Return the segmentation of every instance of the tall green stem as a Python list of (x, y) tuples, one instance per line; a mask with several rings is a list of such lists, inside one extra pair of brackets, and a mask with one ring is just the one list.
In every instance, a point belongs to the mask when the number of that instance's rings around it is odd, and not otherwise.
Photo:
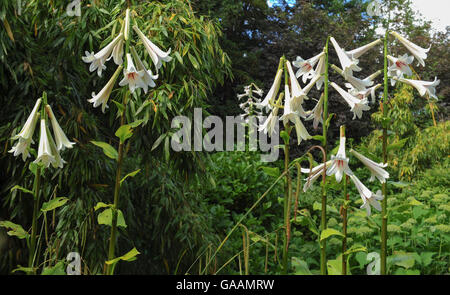
[[(323, 113), (323, 147), (325, 154), (325, 160), (326, 162), (327, 142), (327, 134), (328, 108), (328, 74), (329, 68), (328, 59), (329, 53), (328, 48), (330, 37), (328, 36), (325, 47), (325, 62), (324, 85)], [(325, 230), (327, 225), (326, 216), (327, 190), (326, 192), (325, 177), (322, 184), (322, 196), (321, 219), (321, 233)], [(320, 255), (320, 269), (322, 275), (326, 275), (326, 239), (323, 239), (320, 243), (321, 252)]]
[[(388, 62), (387, 56), (388, 54), (388, 39), (389, 29), (388, 27), (385, 34), (384, 43), (384, 90), (383, 101), (381, 105), (383, 114), (383, 137), (382, 142), (383, 162), (387, 163), (388, 159), (387, 150), (387, 131), (388, 125), (387, 121), (388, 111)], [(381, 274), (386, 275), (387, 244), (387, 224), (388, 220), (387, 203), (387, 182), (382, 183), (382, 193), (384, 197), (382, 201), (382, 215), (381, 238)]]
[[(121, 171), (122, 164), (124, 156), (124, 142), (120, 141), (118, 149), (118, 155), (116, 173), (114, 192), (114, 201), (112, 211), (112, 215), (111, 232), (108, 255), (108, 260), (114, 259), (115, 255), (115, 247), (117, 235), (117, 221), (119, 206), (120, 189)], [(120, 127), (126, 124), (126, 110), (129, 92), (127, 89), (122, 102), (125, 109), (121, 112), (120, 123)], [(129, 47), (130, 45), (130, 40), (129, 31), (130, 23), (124, 25), (125, 29), (129, 29), (123, 34), (126, 36), (125, 49), (125, 57), (130, 51)], [(114, 274), (112, 272), (113, 267), (110, 263), (106, 267), (106, 274), (110, 275)], [(126, 12), (126, 21), (129, 21), (129, 7)], [(127, 59), (125, 59), (125, 68), (127, 63)], [(128, 7), (130, 4), (128, 1)]]
[[(347, 211), (348, 201), (349, 197), (347, 193), (348, 177), (344, 172), (343, 193), (343, 207), (342, 211), (343, 225), (343, 230), (342, 251), (342, 275), (346, 275), (347, 273), (347, 255), (345, 254), (347, 250)], [(340, 129), (340, 137), (345, 137), (345, 126), (343, 125)]]
[(41, 168), (37, 166), (34, 182), (34, 205), (33, 210), (32, 225), (32, 229), (30, 241), (29, 258), (29, 262), (28, 264), (30, 268), (33, 268), (35, 252), (36, 248), (37, 223), (37, 219), (39, 211), (39, 197), (41, 177)]

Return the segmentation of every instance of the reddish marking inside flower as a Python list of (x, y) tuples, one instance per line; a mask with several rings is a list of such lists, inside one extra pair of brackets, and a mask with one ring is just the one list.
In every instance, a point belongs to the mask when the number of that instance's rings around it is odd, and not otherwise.
[(138, 73), (132, 72), (128, 73), (127, 76), (128, 80), (134, 80), (136, 78), (137, 74)]
[(398, 68), (401, 68), (406, 66), (406, 63), (400, 61), (396, 61), (396, 63), (395, 63)]
[(303, 67), (308, 71), (312, 69), (312, 67), (309, 63), (305, 63)]
[(338, 168), (345, 166), (344, 165), (344, 161), (342, 160), (337, 160), (337, 164)]

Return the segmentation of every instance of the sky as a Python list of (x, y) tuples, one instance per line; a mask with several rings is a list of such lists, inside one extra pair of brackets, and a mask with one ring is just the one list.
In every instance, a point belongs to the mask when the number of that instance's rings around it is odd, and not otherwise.
[[(435, 30), (440, 31), (446, 31), (446, 26), (450, 26), (450, 0), (411, 0), (413, 9), (421, 13), (424, 18), (432, 22), (432, 26)], [(268, 0), (269, 7), (273, 5), (274, 0)], [(286, 1), (289, 2), (290, 0)]]

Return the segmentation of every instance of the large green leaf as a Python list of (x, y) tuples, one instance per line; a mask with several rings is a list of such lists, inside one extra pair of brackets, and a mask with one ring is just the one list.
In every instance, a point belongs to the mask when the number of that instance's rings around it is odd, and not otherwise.
[(97, 146), (102, 148), (105, 155), (112, 159), (118, 160), (118, 153), (115, 148), (108, 144), (108, 143), (96, 141), (91, 141), (91, 143)]
[(6, 233), (11, 236), (15, 236), (19, 238), (20, 239), (28, 238), (30, 235), (23, 229), (21, 225), (16, 224), (10, 221), (0, 221), (0, 227), (3, 227), (7, 229), (12, 229)]
[[(101, 224), (112, 226), (112, 222), (113, 208), (108, 208), (106, 209), (98, 215), (98, 223)], [(122, 213), (121, 210), (116, 210), (118, 211), (117, 218), (117, 226), (126, 228), (127, 226), (126, 224)]]
[(342, 233), (336, 230), (331, 228), (328, 228), (326, 229), (321, 232), (320, 238), (320, 242), (321, 241), (328, 238), (329, 237), (335, 235), (342, 237), (345, 236)]
[(46, 202), (44, 202), (41, 208), (41, 211), (44, 212), (52, 211), (53, 210), (64, 205), (68, 200), (68, 198), (63, 197), (59, 197)]

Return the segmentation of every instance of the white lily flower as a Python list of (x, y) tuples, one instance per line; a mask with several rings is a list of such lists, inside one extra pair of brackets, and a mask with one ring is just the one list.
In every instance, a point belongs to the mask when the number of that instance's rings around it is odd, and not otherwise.
[[(82, 60), (86, 63), (91, 63), (89, 68), (90, 72), (97, 70), (98, 77), (101, 77), (102, 71), (107, 67), (103, 64), (113, 56), (114, 56), (114, 61), (120, 61), (119, 56), (121, 51), (120, 48), (115, 50), (116, 46), (123, 37), (123, 33), (121, 33), (101, 50), (95, 54), (93, 52), (89, 53), (88, 51), (85, 52), (86, 56), (82, 57)], [(112, 55), (113, 51), (115, 51), (116, 55)]]
[(255, 89), (254, 89), (251, 91), (259, 96), (262, 96), (264, 92), (263, 91), (263, 90), (259, 88), (259, 87), (252, 83), (253, 87), (257, 88)]
[(42, 163), (45, 167), (49, 167), (50, 164), (54, 164), (55, 162), (55, 157), (52, 153), (49, 138), (47, 137), (51, 134), (47, 134), (47, 128), (45, 122), (45, 120), (41, 118), (40, 127), (40, 138), (39, 142), (38, 155), (34, 163), (39, 164), (37, 163)]
[(309, 99), (307, 95), (311, 89), (320, 77), (316, 76), (312, 79), (308, 85), (306, 85), (304, 89), (302, 89), (292, 69), (291, 63), (288, 61), (286, 61), (286, 65), (288, 70), (289, 75), (289, 79), (291, 83), (292, 93), (290, 108), (297, 111), (297, 112), (301, 117), (305, 118), (307, 115), (302, 106), (303, 101)]
[(283, 69), (279, 69), (276, 75), (273, 83), (269, 91), (263, 101), (259, 104), (258, 103), (258, 107), (263, 108), (264, 106), (267, 110), (272, 108), (270, 104), (271, 103), (273, 103), (278, 93), (280, 87), (282, 74), (283, 73)]
[(295, 126), (298, 142), (298, 146), (301, 142), (303, 140), (307, 140), (312, 138), (301, 121), (298, 113), (292, 110), (291, 107), (291, 98), (289, 90), (289, 86), (285, 83), (285, 97), (284, 112), (280, 119), (281, 121), (282, 119), (285, 126), (290, 120)]
[(316, 131), (320, 122), (321, 123), (323, 124), (322, 112), (323, 114), (323, 93), (315, 106), (312, 110), (307, 112), (307, 113), (309, 116), (305, 119), (306, 121), (313, 120), (313, 127)]
[(321, 53), (307, 60), (302, 59), (300, 56), (297, 56), (296, 60), (291, 63), (296, 67), (299, 68), (295, 75), (297, 79), (301, 77), (304, 84), (307, 80), (313, 76), (314, 72), (314, 67), (319, 60), (326, 53), (322, 52)]
[(310, 188), (312, 187), (314, 182), (322, 175), (323, 171), (323, 170), (328, 168), (332, 162), (331, 160), (330, 160), (325, 163), (326, 164), (322, 163), (311, 169), (301, 168), (301, 173), (309, 174), (311, 175), (304, 179), (305, 183), (303, 187), (303, 191), (305, 192)]
[(359, 71), (363, 70), (356, 64), (358, 64), (358, 60), (351, 60), (346, 53), (338, 44), (334, 38), (335, 37), (331, 37), (330, 39), (334, 47), (339, 59), (343, 73), (344, 78), (346, 79), (350, 76), (353, 76), (353, 71)]
[(50, 145), (52, 155), (54, 155), (55, 160), (52, 164), (53, 167), (56, 168), (63, 168), (63, 164), (68, 163), (63, 159), (62, 158), (56, 145), (55, 142), (52, 137), (47, 125), (46, 129), (48, 136), (48, 138)]
[(336, 84), (337, 83), (331, 82), (331, 86), (336, 89), (339, 93), (349, 105), (351, 107), (351, 111), (354, 113), (353, 120), (357, 117), (360, 119), (362, 116), (362, 112), (370, 109), (367, 98), (359, 99), (349, 93)]
[(362, 79), (357, 78), (352, 75), (348, 75), (347, 77), (344, 76), (344, 72), (338, 67), (334, 65), (330, 66), (335, 70), (349, 82), (351, 84), (346, 83), (347, 88), (355, 88), (359, 91), (362, 91), (373, 85), (374, 83), (372, 80), (373, 75), (370, 76), (362, 80)]
[(157, 46), (148, 39), (140, 30), (135, 24), (133, 28), (136, 32), (140, 38), (143, 44), (150, 56), (157, 70), (162, 67), (162, 61), (167, 62), (169, 62), (173, 59), (169, 55), (171, 51), (171, 49), (170, 49), (166, 52), (163, 51)]
[(243, 94), (239, 94), (237, 95), (238, 99), (242, 99), (242, 98), (250, 95), (251, 90), (250, 85), (246, 85), (248, 86), (244, 86), (244, 92)]
[(381, 38), (377, 40), (372, 42), (368, 44), (355, 49), (350, 51), (346, 51), (347, 56), (351, 59), (356, 60), (365, 53), (372, 48), (382, 42)]
[(102, 112), (105, 113), (105, 109), (109, 107), (108, 106), (107, 103), (113, 88), (116, 80), (123, 66), (119, 66), (113, 75), (108, 82), (98, 94), (95, 94), (95, 92), (92, 92), (92, 98), (87, 100), (89, 101), (87, 102), (93, 103), (93, 107), (95, 108), (101, 104), (102, 106)]
[(151, 70), (147, 70), (138, 55), (134, 48), (135, 47), (131, 47), (131, 52), (136, 62), (136, 68), (138, 72), (143, 71), (144, 75), (143, 74), (142, 80), (141, 87), (143, 86), (144, 93), (147, 93), (148, 89), (148, 87), (155, 87), (156, 85), (154, 81), (155, 80), (157, 79), (159, 75), (158, 74), (154, 75), (153, 74)]
[(378, 84), (372, 87), (362, 91), (359, 91), (350, 84), (348, 83), (346, 83), (346, 87), (349, 88), (349, 93), (357, 98), (363, 100), (361, 99), (367, 98), (370, 94), (371, 98), (371, 103), (374, 104), (375, 102), (376, 96), (375, 92), (378, 88), (382, 86), (382, 84)]
[(370, 2), (369, 5), (367, 7), (367, 14), (372, 17), (375, 16), (381, 16), (381, 3), (377, 0)]
[(428, 53), (431, 47), (431, 46), (427, 49), (425, 49), (413, 43), (402, 36), (396, 32), (392, 31), (389, 33), (394, 36), (406, 47), (422, 66), (426, 66), (424, 61), (427, 57), (427, 53)]
[(410, 85), (417, 89), (419, 93), (422, 97), (426, 94), (433, 98), (438, 99), (436, 95), (436, 91), (435, 87), (440, 84), (440, 80), (438, 80), (436, 76), (433, 82), (418, 80), (414, 80), (394, 77), (393, 79)]
[(76, 142), (70, 142), (62, 129), (57, 121), (55, 116), (50, 105), (47, 104), (46, 107), (48, 115), (51, 121), (52, 126), (55, 137), (57, 150), (63, 150), (66, 148), (72, 148), (75, 143)]
[(127, 53), (127, 67), (128, 68), (124, 69), (123, 75), (124, 73), (124, 78), (119, 82), (119, 86), (123, 86), (128, 85), (131, 93), (134, 93), (135, 89), (140, 87), (144, 89), (144, 88), (148, 88), (147, 87), (146, 83), (145, 85), (143, 80), (144, 74), (144, 70), (142, 70), (138, 71), (135, 67), (132, 58), (131, 54)]
[(365, 208), (367, 212), (367, 216), (371, 216), (371, 206), (375, 208), (377, 210), (381, 212), (382, 208), (381, 209), (381, 205), (378, 201), (382, 200), (384, 198), (380, 190), (379, 189), (375, 195), (372, 191), (371, 191), (354, 175), (350, 175), (350, 177), (354, 183), (358, 191), (359, 192), (363, 202), (363, 204), (360, 208)]
[(275, 130), (275, 124), (278, 124), (279, 119), (278, 118), (278, 112), (279, 108), (275, 106), (272, 111), (269, 115), (266, 120), (263, 124), (259, 126), (259, 131), (264, 131), (264, 133), (270, 135), (268, 136), (272, 136)]
[[(18, 142), (7, 152), (12, 153), (13, 153), (14, 156), (18, 156), (18, 155), (22, 154), (22, 158), (25, 162), (27, 158), (30, 157), (29, 149), (31, 142), (32, 144), (32, 139), (27, 139), (19, 138)], [(38, 117), (39, 116), (39, 112), (35, 115)]]
[(389, 173), (383, 169), (383, 168), (387, 167), (387, 163), (377, 163), (370, 159), (364, 156), (356, 151), (352, 149), (349, 151), (357, 158), (370, 170), (371, 174), (369, 181), (374, 181), (376, 177), (380, 182), (380, 183), (384, 183), (387, 181), (385, 180), (389, 178)]
[[(390, 61), (392, 63), (390, 67), (388, 69), (390, 77), (391, 76), (395, 76), (399, 78), (403, 78), (405, 76), (403, 75), (411, 76), (413, 75), (412, 71), (409, 65), (413, 62), (414, 58), (413, 56), (409, 56), (405, 54), (402, 56), (397, 58), (389, 55), (387, 57)], [(394, 81), (396, 80), (392, 80), (390, 81)]]
[(33, 143), (32, 137), (36, 126), (39, 115), (39, 112), (38, 112), (41, 101), (41, 99), (38, 99), (35, 104), (33, 108), (31, 113), (27, 119), (23, 127), (19, 133), (12, 138), (13, 140), (18, 139), (22, 139), (23, 141), (30, 140), (31, 143)]
[(123, 61), (123, 53), (124, 53), (123, 49), (124, 41), (122, 37), (117, 43), (113, 49), (113, 51), (111, 57), (106, 60), (108, 60), (112, 57), (115, 64), (120, 65), (122, 65)]
[(315, 77), (313, 78), (317, 78), (316, 84), (317, 90), (320, 90), (321, 88), (324, 83), (325, 79), (324, 75), (325, 71), (325, 55), (319, 59), (316, 69), (314, 70), (315, 74)]
[(350, 159), (346, 157), (345, 145), (346, 139), (345, 135), (340, 137), (340, 142), (338, 152), (334, 155), (331, 156), (331, 163), (329, 168), (328, 168), (326, 173), (328, 176), (335, 175), (336, 181), (339, 182), (341, 181), (344, 174), (344, 173), (348, 175), (353, 175), (353, 173), (348, 166), (349, 160)]

